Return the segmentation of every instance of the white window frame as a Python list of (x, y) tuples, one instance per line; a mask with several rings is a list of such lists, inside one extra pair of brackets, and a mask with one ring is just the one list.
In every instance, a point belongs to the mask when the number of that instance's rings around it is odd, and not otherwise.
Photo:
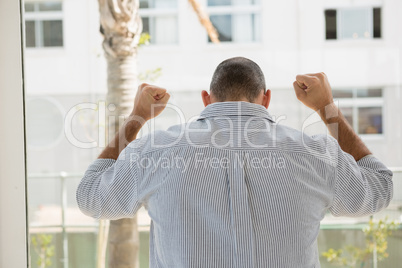
[[(29, 21), (35, 21), (35, 47), (27, 47), (28, 50), (35, 49), (54, 49), (63, 48), (65, 44), (64, 28), (64, 24), (63, 5), (62, 1), (54, 0), (44, 1), (39, 0), (35, 1), (26, 1), (26, 3), (35, 3), (35, 11), (28, 12), (24, 12), (24, 22)], [(63, 29), (63, 46), (45, 47), (43, 43), (44, 38), (42, 30), (42, 27), (40, 27), (40, 21), (48, 21), (50, 20), (61, 20)], [(60, 2), (62, 5), (62, 10), (58, 11), (42, 11), (36, 10), (37, 4), (42, 2)]]
[(2, 137), (0, 141), (0, 215), (0, 238), (0, 267), (28, 267), (28, 260), (29, 252), (27, 228), (26, 176), (25, 157), (25, 145), (24, 112), (23, 69), (23, 52), (22, 39), (23, 27), (22, 10), (20, 1), (12, 0), (0, 0), (0, 31), (2, 34), (2, 41), (0, 44), (0, 89), (0, 124), (7, 127), (2, 127)]
[(139, 10), (139, 14), (141, 18), (146, 17), (150, 19), (158, 17), (172, 17), (172, 16), (176, 17), (177, 21), (176, 29), (177, 37), (177, 41), (176, 43), (168, 44), (164, 44), (152, 43), (152, 27), (150, 24), (150, 31), (151, 41), (149, 45), (152, 46), (175, 46), (179, 44), (179, 2), (181, 1), (177, 0), (177, 7), (175, 8), (140, 8)]
[[(259, 15), (261, 20), (260, 27), (254, 30), (257, 36), (256, 40), (247, 43), (257, 44), (262, 42), (262, 10), (263, 0), (259, 1), (259, 3), (252, 5), (237, 5), (215, 6), (208, 6), (208, 0), (204, 0), (205, 6), (209, 16), (216, 15)], [(245, 43), (233, 41), (221, 42), (227, 44), (238, 44), (240, 45)], [(233, 21), (232, 23), (233, 35), (233, 39), (236, 40), (236, 30), (233, 26)]]
[[(381, 139), (385, 137), (385, 126), (384, 103), (384, 90), (385, 89), (381, 88), (382, 92), (382, 97), (357, 97), (357, 91), (364, 88), (353, 88), (347, 90), (352, 90), (353, 94), (352, 98), (341, 98), (335, 99), (338, 104), (340, 109), (345, 108), (352, 108), (353, 126), (354, 131), (362, 138), (367, 139), (373, 139), (381, 138)], [(382, 118), (382, 134), (359, 134), (359, 126), (358, 109), (365, 107), (376, 107), (381, 108)], [(336, 90), (341, 90), (340, 88)]]

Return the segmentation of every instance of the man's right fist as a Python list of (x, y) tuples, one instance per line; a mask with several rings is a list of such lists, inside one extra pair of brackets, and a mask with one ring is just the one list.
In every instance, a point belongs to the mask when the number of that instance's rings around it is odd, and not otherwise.
[(297, 98), (305, 105), (315, 111), (319, 110), (334, 102), (331, 89), (327, 76), (323, 73), (317, 73), (315, 74), (297, 75), (296, 80), (293, 84)]
[(166, 89), (156, 86), (143, 83), (138, 88), (136, 96), (134, 102), (134, 106), (133, 110), (131, 114), (132, 115), (138, 116), (144, 120), (147, 121), (155, 117), (161, 113), (165, 108), (170, 97), (170, 96)]

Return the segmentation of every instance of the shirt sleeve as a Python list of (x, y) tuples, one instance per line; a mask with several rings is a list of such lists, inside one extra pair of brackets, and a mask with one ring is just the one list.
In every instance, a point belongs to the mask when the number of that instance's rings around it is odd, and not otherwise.
[(137, 189), (138, 179), (137, 167), (133, 155), (127, 147), (119, 156), (117, 160), (109, 159), (97, 159), (88, 168), (77, 189), (76, 196), (77, 203), (80, 209), (85, 215), (98, 219), (111, 219), (132, 218), (141, 206), (138, 197)]
[(356, 162), (352, 156), (342, 151), (338, 144), (337, 163), (334, 170), (335, 176), (335, 186), (334, 197), (332, 205), (329, 209), (334, 216), (344, 216), (357, 217), (371, 215), (387, 207), (392, 199), (393, 191), (393, 184), (392, 179), (393, 173), (382, 163), (378, 159), (372, 155), (368, 155)]

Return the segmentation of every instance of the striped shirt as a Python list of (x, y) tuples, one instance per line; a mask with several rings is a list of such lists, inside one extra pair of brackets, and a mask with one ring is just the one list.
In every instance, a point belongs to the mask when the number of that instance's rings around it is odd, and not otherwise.
[(142, 205), (146, 208), (151, 219), (150, 234), (150, 267), (287, 267), (320, 267), (317, 240), (321, 221), (328, 210), (335, 216), (361, 216), (373, 214), (388, 206), (393, 193), (392, 172), (371, 154), (356, 162), (352, 156), (342, 151), (336, 140), (328, 135), (309, 136), (297, 130), (276, 124), (263, 106), (244, 102), (224, 102), (208, 105), (197, 120), (186, 124), (174, 126), (165, 131), (157, 131), (134, 141), (121, 153), (117, 161), (110, 159), (99, 159), (90, 165), (77, 189), (77, 203), (84, 214), (99, 219), (115, 219), (132, 217)]

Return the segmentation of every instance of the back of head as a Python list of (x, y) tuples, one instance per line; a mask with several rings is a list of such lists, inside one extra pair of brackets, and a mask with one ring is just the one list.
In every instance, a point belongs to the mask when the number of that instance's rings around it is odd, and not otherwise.
[(266, 87), (264, 74), (259, 66), (251, 60), (241, 57), (234, 57), (226, 60), (219, 64), (215, 71), (211, 82), (210, 89), (211, 95), (213, 95), (216, 100), (220, 102), (227, 101), (238, 101), (246, 99), (250, 102), (254, 101), (263, 90), (265, 92)]

